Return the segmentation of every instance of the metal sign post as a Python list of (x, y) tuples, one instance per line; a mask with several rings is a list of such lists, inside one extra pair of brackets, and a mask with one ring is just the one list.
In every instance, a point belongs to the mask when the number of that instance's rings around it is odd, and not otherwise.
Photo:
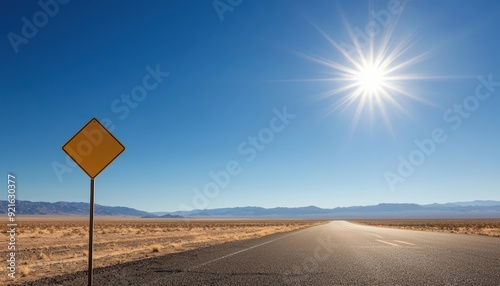
[(89, 231), (88, 276), (88, 286), (92, 285), (93, 264), (93, 241), (94, 219), (94, 178), (126, 149), (95, 117), (94, 117), (62, 147), (63, 151), (79, 165), (82, 169), (90, 178), (90, 190)]
[(93, 267), (93, 243), (94, 221), (94, 180), (95, 179), (91, 178), (90, 185), (90, 210), (89, 212), (90, 216), (89, 223), (89, 247), (88, 256), (88, 285), (90, 286), (92, 285)]

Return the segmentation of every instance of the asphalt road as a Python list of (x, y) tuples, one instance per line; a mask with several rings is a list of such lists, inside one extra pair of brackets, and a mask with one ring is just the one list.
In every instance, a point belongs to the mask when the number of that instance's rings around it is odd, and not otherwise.
[[(253, 240), (226, 244), (108, 267), (94, 270), (94, 285), (274, 285), (487, 285), (500, 285), (500, 238), (466, 235), (392, 229), (358, 225), (343, 221), (334, 221), (327, 224), (287, 233), (275, 235)], [(29, 285), (86, 285), (86, 272), (61, 276), (50, 280), (46, 279), (35, 282)]]

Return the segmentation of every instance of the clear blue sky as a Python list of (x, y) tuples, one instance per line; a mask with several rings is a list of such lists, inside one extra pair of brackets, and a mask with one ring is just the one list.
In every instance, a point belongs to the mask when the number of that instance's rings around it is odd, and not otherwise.
[[(499, 1), (410, 1), (401, 14), (391, 16), (391, 26), (395, 25), (391, 47), (413, 32), (416, 42), (403, 58), (432, 51), (426, 59), (404, 69), (405, 73), (446, 78), (400, 81), (400, 86), (427, 104), (390, 91), (407, 113), (388, 105), (387, 112), (393, 131), (382, 121), (382, 113), (362, 111), (360, 122), (353, 128), (355, 106), (328, 113), (342, 94), (318, 100), (319, 94), (341, 87), (342, 81), (305, 81), (330, 77), (333, 70), (303, 56), (312, 55), (348, 65), (345, 59), (321, 33), (320, 29), (337, 43), (350, 43), (342, 15), (348, 20), (348, 28), (365, 30), (371, 12), (387, 11), (390, 0), (369, 2), (361, 1), (232, 1), (233, 8), (227, 0), (213, 1), (72, 1), (46, 6), (47, 13), (36, 1), (11, 1), (1, 2), (2, 63), (0, 69), (2, 139), (0, 143), (1, 173), (14, 172), (18, 181), (18, 199), (37, 201), (89, 201), (89, 178), (79, 168), (68, 164), (61, 146), (92, 117), (111, 122), (112, 133), (126, 146), (126, 151), (96, 178), (96, 204), (126, 206), (148, 211), (170, 211), (200, 207), (212, 208), (241, 206), (286, 207), (314, 205), (324, 207), (377, 204), (383, 202), (434, 203), (483, 199), (500, 200), (500, 83), (500, 36)], [(418, 148), (414, 141), (429, 138), (437, 127), (448, 138), (431, 151), (410, 175), (400, 176), (400, 156), (407, 159)], [(214, 180), (209, 174), (224, 171), (229, 161), (238, 172), (214, 194), (213, 189), (201, 201), (193, 190), (214, 187)], [(143, 79), (157, 68), (161, 71), (159, 82), (150, 76), (146, 82), (150, 90), (142, 101), (121, 98), (144, 88)], [(463, 115), (449, 113), (446, 121), (442, 116), (455, 105), (465, 101), (473, 111)], [(478, 88), (490, 97), (479, 101), (475, 95), (480, 76), (487, 79), (490, 74), (493, 85)], [(391, 187), (387, 180), (387, 171), (404, 179)], [(253, 145), (248, 137), (260, 135), (267, 144)], [(285, 108), (293, 119), (272, 119)], [(381, 27), (378, 43), (388, 28)]]

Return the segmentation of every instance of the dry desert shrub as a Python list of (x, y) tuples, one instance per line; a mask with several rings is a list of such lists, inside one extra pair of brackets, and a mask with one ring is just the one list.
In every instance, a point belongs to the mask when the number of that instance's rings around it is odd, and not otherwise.
[(171, 243), (169, 246), (174, 249), (174, 250), (178, 252), (185, 251), (186, 249), (182, 243)]
[(27, 266), (19, 266), (18, 269), (19, 274), (23, 277), (26, 277), (31, 271), (29, 267)]
[(45, 260), (49, 258), (48, 255), (47, 255), (42, 252), (41, 251), (38, 255), (38, 259), (41, 260)]
[(151, 244), (150, 250), (151, 248), (151, 252), (160, 252), (161, 248), (161, 245), (159, 244), (153, 244), (152, 246)]

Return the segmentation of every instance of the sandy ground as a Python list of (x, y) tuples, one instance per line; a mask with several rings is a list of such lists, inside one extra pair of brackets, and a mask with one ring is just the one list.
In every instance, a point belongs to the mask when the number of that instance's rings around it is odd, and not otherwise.
[[(95, 267), (108, 266), (124, 262), (189, 250), (232, 241), (257, 238), (275, 233), (285, 232), (321, 223), (321, 221), (281, 220), (188, 220), (124, 218), (108, 217), (97, 217), (95, 221), (93, 263)], [(5, 226), (0, 237), (0, 256), (5, 265), (0, 268), (0, 281), (23, 284), (23, 282), (87, 269), (88, 257), (88, 217), (57, 217), (49, 216), (27, 217), (18, 217), (16, 232), (16, 278), (12, 279), (7, 276), (8, 272), (6, 268), (10, 252), (7, 248), (9, 237)]]
[(367, 225), (386, 227), (405, 229), (441, 232), (478, 235), (483, 235), (496, 237), (500, 237), (500, 219), (460, 219), (438, 220), (431, 220), (423, 219), (421, 220), (357, 220), (351, 222)]

